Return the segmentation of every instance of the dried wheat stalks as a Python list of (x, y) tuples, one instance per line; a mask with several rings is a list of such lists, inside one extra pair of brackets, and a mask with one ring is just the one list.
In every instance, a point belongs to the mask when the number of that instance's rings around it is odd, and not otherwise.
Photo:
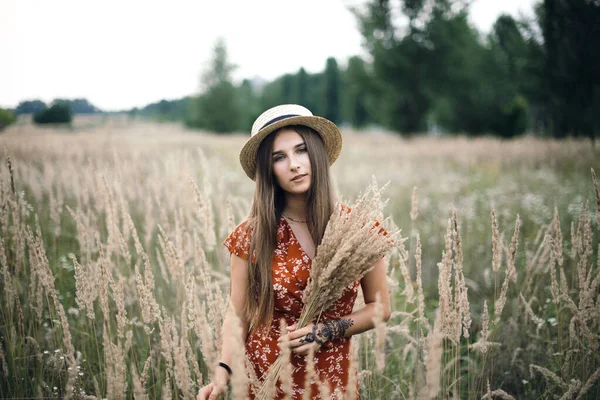
[(488, 393), (481, 398), (481, 400), (488, 399), (493, 399), (494, 397), (498, 397), (504, 400), (515, 400), (515, 398), (501, 389), (497, 389), (493, 391), (492, 392), (489, 388), (489, 381), (488, 384)]
[(494, 206), (492, 205), (491, 209), (492, 223), (492, 248), (493, 254), (492, 269), (495, 275), (498, 271), (500, 266), (500, 261), (501, 253), (500, 248), (501, 246), (499, 230), (496, 217), (496, 211)]
[(293, 368), (291, 362), (291, 351), (289, 345), (289, 338), (287, 335), (287, 325), (283, 317), (280, 321), (280, 334), (282, 335), (283, 339), (281, 343), (281, 352), (283, 359), (283, 363), (281, 375), (280, 379), (281, 385), (281, 389), (284, 394), (284, 400), (290, 400), (292, 392), (293, 386), (292, 373), (293, 375)]
[(509, 253), (508, 255), (506, 276), (502, 286), (501, 293), (499, 299), (497, 300), (494, 312), (495, 315), (494, 320), (494, 324), (497, 324), (500, 320), (501, 315), (506, 302), (506, 297), (508, 289), (509, 281), (513, 279), (513, 275), (516, 280), (516, 270), (515, 263), (516, 253), (518, 245), (518, 239), (520, 224), (521, 221), (518, 215), (517, 216), (514, 232), (509, 249)]
[(419, 200), (417, 191), (417, 187), (415, 185), (412, 192), (411, 205), (412, 203), (410, 215), (412, 221), (414, 221), (418, 218), (419, 214)]
[(599, 369), (595, 371), (595, 373), (591, 375), (581, 389), (576, 399), (577, 400), (582, 399), (585, 394), (600, 377), (600, 367)]
[(600, 192), (599, 190), (595, 172), (593, 168), (591, 170), (594, 185), (596, 200), (596, 204), (597, 208), (596, 212), (597, 222), (597, 228), (600, 233)]
[(489, 316), (487, 304), (487, 300), (485, 299), (482, 320), (482, 325), (481, 336), (479, 340), (472, 344), (468, 348), (479, 351), (485, 354), (490, 347), (495, 347), (500, 346), (500, 343), (488, 341), (489, 329)]
[(441, 318), (438, 313), (434, 324), (433, 330), (429, 332), (427, 339), (427, 354), (424, 361), (426, 369), (426, 386), (419, 394), (419, 399), (431, 399), (436, 398), (440, 390), (441, 360), (443, 352), (443, 338), (444, 336), (440, 329), (441, 322)]

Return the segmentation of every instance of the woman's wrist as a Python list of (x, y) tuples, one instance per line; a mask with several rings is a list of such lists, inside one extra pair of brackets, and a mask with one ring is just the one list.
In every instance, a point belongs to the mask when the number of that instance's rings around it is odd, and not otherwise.
[(313, 333), (315, 340), (318, 344), (322, 345), (333, 340), (338, 339), (345, 337), (346, 332), (355, 322), (351, 319), (346, 319), (340, 318), (338, 319), (333, 319), (321, 322), (313, 326)]
[(230, 368), (228, 369), (224, 367), (220, 364), (228, 365), (220, 362), (215, 370), (213, 374), (213, 381), (217, 381), (226, 385), (230, 379), (231, 373), (230, 374), (231, 369)]
[(226, 370), (229, 376), (232, 374), (232, 371), (230, 367), (226, 364), (222, 362), (219, 362), (218, 366)]

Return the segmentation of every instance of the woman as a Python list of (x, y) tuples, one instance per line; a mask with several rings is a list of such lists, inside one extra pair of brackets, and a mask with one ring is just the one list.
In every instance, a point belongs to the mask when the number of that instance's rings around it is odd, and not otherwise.
[[(300, 399), (304, 390), (306, 355), (313, 349), (317, 381), (312, 384), (311, 393), (318, 393), (318, 381), (328, 383), (330, 392), (340, 394), (345, 392), (348, 381), (350, 354), (350, 337), (374, 327), (373, 319), (377, 292), (383, 306), (385, 322), (389, 319), (390, 309), (384, 262), (380, 258), (369, 273), (346, 289), (341, 299), (323, 315), (318, 323), (296, 330), (296, 323), (302, 310), (302, 293), (310, 274), (311, 263), (334, 208), (329, 168), (341, 152), (342, 140), (338, 127), (330, 121), (314, 115), (307, 109), (298, 105), (281, 105), (265, 111), (254, 123), (251, 137), (240, 152), (240, 161), (245, 172), (256, 184), (250, 217), (238, 226), (224, 242), (231, 254), (231, 274), (230, 301), (242, 326), (247, 355), (258, 378), (262, 378), (279, 354), (280, 320), (284, 319), (287, 326), (293, 373), (293, 399)], [(225, 392), (230, 373), (231, 350), (228, 343), (224, 341), (219, 365), (216, 369), (210, 384), (201, 389), (197, 399), (216, 399)], [(359, 284), (363, 292), (365, 307), (352, 313)], [(232, 323), (232, 317), (225, 317), (223, 331), (227, 332)], [(277, 396), (284, 396), (278, 389)]]

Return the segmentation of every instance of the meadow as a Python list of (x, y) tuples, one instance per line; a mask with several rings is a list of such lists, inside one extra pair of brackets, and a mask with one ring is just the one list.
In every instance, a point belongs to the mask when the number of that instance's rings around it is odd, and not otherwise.
[[(119, 399), (194, 398), (200, 386), (207, 383), (218, 360), (222, 320), (227, 308), (229, 255), (221, 242), (248, 214), (254, 183), (244, 175), (237, 158), (246, 135), (221, 135), (188, 130), (176, 124), (159, 124), (116, 117), (107, 119), (79, 118), (72, 128), (38, 128), (22, 120), (1, 133), (0, 142), (4, 152), (0, 170), (0, 398), (30, 398)], [(384, 210), (406, 239), (387, 256), (388, 281), (392, 295), (392, 319), (352, 339), (361, 399), (483, 399), (591, 399), (600, 398), (600, 198), (594, 172), (600, 173), (600, 145), (584, 140), (543, 140), (529, 135), (509, 142), (493, 138), (419, 137), (408, 140), (387, 132), (343, 130), (344, 149), (332, 169), (337, 194), (349, 203), (376, 178), (379, 185), (390, 182), (384, 194), (388, 201)]]

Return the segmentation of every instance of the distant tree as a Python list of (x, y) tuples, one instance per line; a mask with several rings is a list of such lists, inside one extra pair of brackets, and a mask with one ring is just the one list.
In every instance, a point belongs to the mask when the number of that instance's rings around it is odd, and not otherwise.
[(138, 107), (133, 107), (135, 108), (130, 109), (127, 113), (130, 118), (133, 119), (140, 113), (140, 111)]
[(307, 73), (303, 67), (295, 74), (289, 74), (283, 75), (268, 83), (264, 86), (260, 98), (260, 108), (264, 110), (277, 105), (289, 103), (294, 103), (299, 104), (309, 109), (314, 115), (323, 115), (323, 99), (325, 91), (322, 82), (322, 73), (314, 74)]
[(326, 95), (325, 72), (319, 72), (321, 73), (308, 74), (308, 78), (307, 101), (306, 107), (311, 110), (314, 115), (324, 116), (326, 113), (324, 101)]
[(569, 134), (590, 136), (594, 139), (600, 129), (600, 51), (598, 51), (598, 38), (600, 38), (600, 2), (588, 0), (543, 0), (543, 9), (539, 16), (544, 40), (545, 59), (546, 63), (544, 73), (547, 91), (547, 101), (550, 120), (550, 129), (555, 136), (562, 137)]
[(33, 119), (35, 123), (40, 124), (65, 123), (71, 123), (72, 119), (72, 115), (69, 107), (65, 104), (60, 103), (56, 103), (51, 106), (33, 115)]
[(342, 97), (345, 111), (344, 113), (353, 126), (358, 127), (362, 127), (369, 121), (369, 113), (367, 109), (369, 100), (370, 77), (367, 72), (364, 60), (357, 56), (349, 58), (347, 70), (343, 74), (344, 85), (343, 86), (345, 95)]
[(1, 109), (0, 107), (0, 132), (8, 126), (16, 122), (16, 116), (14, 113), (9, 110)]
[(260, 98), (261, 109), (265, 110), (274, 106), (285, 103), (283, 96), (283, 91), (282, 87), (283, 75), (266, 84), (263, 88)]
[(66, 99), (55, 99), (52, 104), (58, 103), (67, 105), (70, 109), (73, 114), (92, 114), (101, 113), (102, 111), (89, 102), (87, 99), (72, 99), (74, 100)]
[(282, 90), (281, 96), (282, 98), (282, 103), (287, 104), (294, 103), (294, 98), (295, 80), (293, 74), (285, 74), (282, 78), (281, 90)]
[(163, 100), (153, 103), (147, 105), (141, 109), (135, 108), (129, 111), (129, 115), (132, 116), (138, 115), (151, 118), (160, 121), (184, 121), (187, 115), (190, 99), (188, 96), (183, 98), (174, 100)]
[(241, 128), (241, 113), (238, 103), (236, 87), (231, 83), (231, 73), (235, 67), (228, 59), (225, 42), (221, 37), (215, 44), (210, 67), (203, 73), (201, 83), (202, 93), (190, 101), (190, 110), (185, 123), (189, 126), (200, 128), (222, 133), (235, 131)]
[(327, 59), (324, 75), (324, 86), (325, 92), (323, 108), (324, 110), (324, 117), (335, 123), (340, 123), (341, 111), (340, 98), (341, 80), (340, 73), (336, 59), (331, 57)]
[(295, 102), (308, 108), (309, 98), (308, 100), (309, 82), (308, 75), (304, 68), (300, 68), (296, 76), (296, 98)]
[(237, 97), (240, 111), (240, 128), (242, 131), (249, 132), (255, 119), (259, 116), (262, 111), (261, 109), (259, 100), (252, 85), (251, 81), (245, 79), (239, 88)]
[(23, 101), (19, 103), (15, 110), (15, 115), (28, 114), (34, 114), (44, 110), (48, 106), (40, 100), (32, 100), (30, 101)]

